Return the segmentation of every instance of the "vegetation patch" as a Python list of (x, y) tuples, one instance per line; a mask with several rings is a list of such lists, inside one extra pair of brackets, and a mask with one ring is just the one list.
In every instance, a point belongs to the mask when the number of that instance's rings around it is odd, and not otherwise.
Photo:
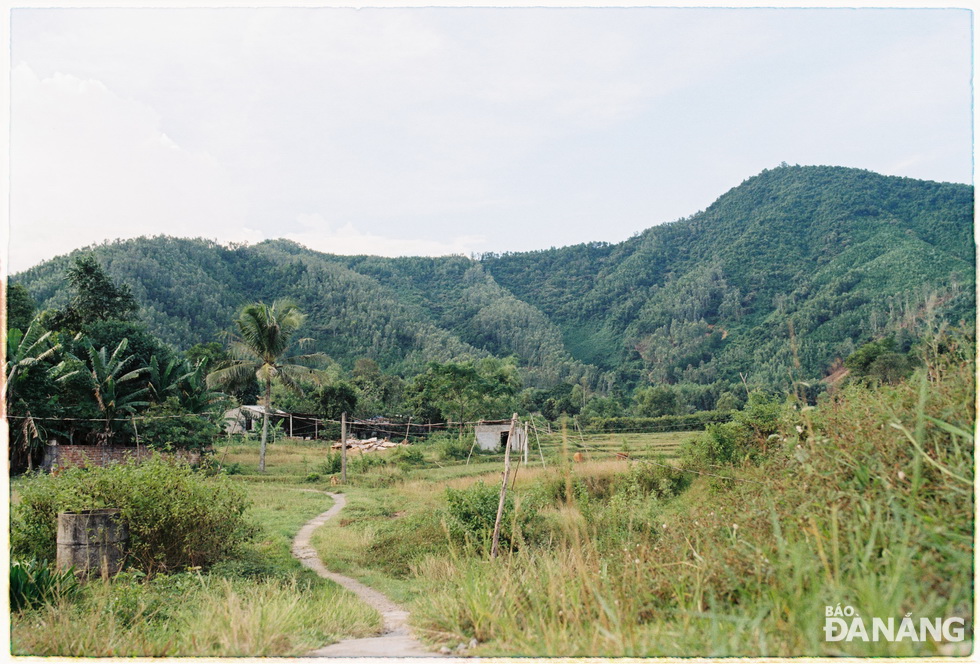
[(203, 477), (184, 464), (171, 462), (158, 456), (139, 464), (115, 464), (102, 468), (72, 468), (54, 475), (38, 475), (20, 485), (20, 501), (12, 510), (11, 533), (11, 554), (15, 557), (54, 560), (58, 512), (115, 507), (129, 526), (130, 540), (129, 558), (132, 565), (149, 573), (179, 569), (190, 566), (206, 566), (235, 554), (256, 532), (246, 513), (249, 502), (243, 489), (221, 476)]

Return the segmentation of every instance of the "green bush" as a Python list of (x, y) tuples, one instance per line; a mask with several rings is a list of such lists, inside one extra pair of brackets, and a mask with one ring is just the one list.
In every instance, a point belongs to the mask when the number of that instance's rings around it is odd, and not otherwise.
[(425, 461), (422, 450), (414, 446), (399, 447), (390, 455), (390, 459), (400, 466), (404, 468), (423, 465)]
[(170, 397), (164, 403), (152, 405), (146, 412), (147, 417), (141, 420), (139, 427), (139, 440), (148, 447), (159, 449), (178, 449), (205, 450), (210, 448), (217, 437), (221, 435), (221, 429), (213, 422), (205, 416), (188, 413), (182, 409), (176, 397)]
[(256, 531), (245, 515), (249, 503), (244, 490), (220, 474), (210, 478), (194, 472), (189, 466), (155, 457), (140, 464), (114, 464), (104, 468), (72, 468), (56, 474), (33, 476), (21, 488), (21, 502), (12, 508), (10, 542), (12, 555), (25, 558), (54, 559), (58, 512), (117, 507), (130, 528), (129, 562), (149, 573), (191, 566), (205, 566), (234, 554)]
[(26, 560), (12, 560), (10, 566), (10, 607), (13, 612), (54, 602), (61, 598), (71, 597), (77, 591), (78, 583), (72, 569), (54, 571), (48, 563), (33, 558)]
[[(459, 541), (471, 542), (488, 547), (491, 543), (499, 502), (499, 487), (488, 485), (481, 481), (468, 488), (458, 490), (447, 487), (446, 494), (448, 516), (447, 520), (451, 535)], [(537, 511), (525, 503), (519, 511), (515, 509), (514, 492), (508, 491), (505, 499), (499, 539), (501, 547), (516, 547), (525, 531), (529, 530)]]
[(322, 475), (330, 475), (340, 473), (342, 469), (342, 460), (340, 451), (335, 452), (331, 451), (327, 455), (323, 461), (315, 467), (315, 471)]
[(698, 468), (714, 464), (729, 464), (736, 461), (739, 450), (746, 448), (749, 440), (749, 432), (745, 426), (736, 422), (708, 425), (705, 431), (690, 442), (682, 446), (681, 455), (685, 466)]
[(434, 442), (438, 458), (445, 461), (454, 460), (464, 460), (469, 457), (471, 448), (473, 448), (473, 442), (470, 438), (461, 440), (456, 436), (446, 435), (438, 437)]
[(733, 414), (732, 421), (720, 424), (708, 424), (704, 432), (682, 447), (681, 454), (685, 466), (697, 468), (714, 465), (738, 464), (746, 461), (756, 462), (762, 458), (768, 450), (771, 436), (778, 431), (784, 405), (779, 399), (755, 391), (751, 395), (744, 409)]
[(626, 473), (617, 479), (616, 488), (617, 494), (623, 490), (643, 496), (653, 496), (660, 499), (669, 499), (681, 493), (690, 483), (689, 475), (678, 469), (667, 464), (656, 464), (648, 462), (634, 462)]

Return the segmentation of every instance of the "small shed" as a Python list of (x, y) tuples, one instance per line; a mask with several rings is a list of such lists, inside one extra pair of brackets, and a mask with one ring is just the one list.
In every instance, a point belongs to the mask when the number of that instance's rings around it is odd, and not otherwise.
[(507, 421), (482, 422), (476, 425), (474, 431), (477, 444), (481, 450), (496, 451), (502, 451), (510, 441), (510, 450), (517, 452), (524, 452), (527, 442), (526, 433), (521, 426), (516, 427), (512, 439), (508, 440), (511, 426), (511, 421)]
[[(264, 414), (264, 407), (260, 405), (244, 405), (239, 407), (226, 411), (224, 415), (225, 429), (226, 433), (239, 434), (260, 429)], [(270, 421), (274, 422), (276, 417), (288, 416), (288, 413), (273, 408), (270, 412)]]
[[(270, 425), (275, 425), (281, 423), (283, 432), (291, 438), (317, 439), (322, 428), (321, 420), (314, 414), (291, 413), (273, 408), (269, 413)], [(264, 414), (264, 407), (260, 405), (244, 405), (237, 408), (226, 411), (224, 415), (225, 433), (240, 434), (250, 431), (261, 430)]]

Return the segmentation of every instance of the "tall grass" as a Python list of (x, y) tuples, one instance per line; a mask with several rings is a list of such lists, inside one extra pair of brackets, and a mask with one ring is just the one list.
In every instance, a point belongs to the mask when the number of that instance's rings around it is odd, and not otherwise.
[[(973, 639), (973, 487), (967, 480), (974, 477), (975, 367), (973, 341), (947, 336), (927, 349), (924, 366), (905, 382), (878, 387), (853, 384), (823, 399), (816, 408), (788, 408), (766, 455), (754, 465), (694, 468), (690, 485), (677, 497), (653, 490), (663, 483), (631, 481), (625, 464), (600, 470), (585, 464), (554, 464), (548, 471), (522, 472), (517, 490), (548, 497), (551, 505), (540, 510), (539, 532), (527, 534), (523, 545), (492, 561), (477, 547), (460, 546), (431, 528), (408, 528), (424, 512), (438, 523), (439, 487), (416, 486), (420, 504), (417, 518), (406, 495), (403, 522), (373, 516), (363, 545), (353, 545), (348, 555), (368, 572), (397, 575), (414, 588), (413, 622), (429, 639), (450, 643), (478, 639), (477, 655), (602, 656), (899, 656), (943, 654), (942, 644), (930, 642), (827, 642), (823, 631), (826, 606), (852, 606), (866, 618), (966, 618), (968, 643)], [(388, 568), (365, 553), (397, 531), (401, 549), (419, 552), (402, 569)]]
[(14, 612), (11, 617), (12, 648), (15, 654), (42, 656), (296, 656), (339, 639), (372, 635), (382, 628), (380, 615), (349, 592), (303, 568), (290, 554), (291, 540), (304, 522), (329, 508), (333, 501), (323, 494), (281, 484), (272, 485), (246, 484), (253, 504), (249, 514), (260, 530), (257, 539), (234, 559), (223, 561), (208, 569), (150, 576), (134, 571), (125, 572), (107, 582), (95, 579), (82, 586), (73, 601), (52, 602), (34, 609)]
[(326, 583), (306, 584), (291, 580), (268, 580), (253, 584), (204, 575), (164, 606), (149, 591), (130, 591), (117, 584), (98, 582), (88, 584), (84, 599), (76, 603), (63, 603), (13, 615), (13, 653), (39, 656), (92, 657), (167, 656), (277, 656), (300, 655), (323, 644), (348, 636), (364, 636), (377, 632), (377, 615), (361, 603), (344, 598), (340, 590)]

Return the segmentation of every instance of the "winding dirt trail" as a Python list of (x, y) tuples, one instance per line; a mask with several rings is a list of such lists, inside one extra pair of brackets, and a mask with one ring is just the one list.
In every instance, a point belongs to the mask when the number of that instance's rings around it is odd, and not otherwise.
[(408, 612), (381, 593), (352, 578), (328, 571), (310, 543), (313, 532), (341, 511), (347, 502), (342, 494), (323, 492), (334, 500), (334, 504), (330, 509), (306, 523), (297, 534), (293, 542), (292, 553), (303, 565), (313, 570), (320, 576), (336, 582), (354, 593), (363, 601), (380, 612), (383, 618), (383, 634), (376, 637), (345, 640), (308, 653), (307, 657), (439, 657), (440, 655), (427, 650), (410, 633), (407, 626)]

